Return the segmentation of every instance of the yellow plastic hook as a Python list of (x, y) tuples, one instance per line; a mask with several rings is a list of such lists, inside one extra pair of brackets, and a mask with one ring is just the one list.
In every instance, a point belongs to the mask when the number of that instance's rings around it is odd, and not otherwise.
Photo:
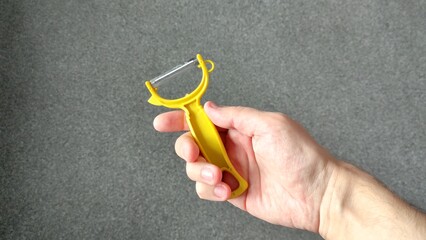
[[(178, 99), (166, 99), (161, 97), (157, 92), (157, 88), (153, 87), (150, 81), (146, 81), (145, 84), (152, 96), (149, 98), (148, 102), (154, 105), (168, 107), (166, 108), (182, 109), (186, 114), (186, 119), (191, 132), (204, 158), (209, 162), (217, 166), (223, 171), (230, 173), (238, 181), (239, 186), (231, 192), (231, 198), (237, 197), (244, 193), (248, 187), (248, 183), (236, 170), (232, 164), (215, 126), (208, 117), (200, 103), (200, 101), (207, 88), (209, 80), (209, 73), (214, 70), (214, 63), (210, 60), (204, 60), (200, 54), (197, 54), (198, 67), (202, 69), (202, 78), (200, 83), (194, 91)], [(210, 64), (210, 69), (207, 69), (206, 62)]]

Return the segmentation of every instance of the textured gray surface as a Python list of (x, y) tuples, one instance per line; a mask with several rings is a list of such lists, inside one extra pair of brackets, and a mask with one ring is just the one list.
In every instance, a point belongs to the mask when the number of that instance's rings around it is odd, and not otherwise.
[(216, 62), (217, 68), (212, 75), (211, 84), (205, 98), (225, 105), (243, 105), (268, 110), (284, 112), (304, 124), (317, 140), (336, 155), (369, 171), (409, 202), (420, 208), (426, 209), (426, 4), (425, 0), (298, 1), (266, 1), (259, 3), (240, 1), (146, 1), (134, 0), (118, 1), (102, 0), (84, 1), (44, 0), (40, 1), (2, 0), (0, 4), (0, 202), (0, 239), (312, 239), (320, 239), (314, 234), (268, 224), (239, 211), (226, 203), (215, 203), (199, 200), (196, 196), (193, 185), (185, 176), (184, 163), (173, 153), (173, 143), (178, 134), (160, 134), (153, 131), (151, 123), (155, 115), (166, 110), (146, 104), (148, 94), (142, 82), (152, 77), (199, 52)]

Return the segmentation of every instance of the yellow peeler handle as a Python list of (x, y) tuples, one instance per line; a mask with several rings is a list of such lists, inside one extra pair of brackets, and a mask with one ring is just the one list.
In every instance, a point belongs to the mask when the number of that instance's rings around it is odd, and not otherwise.
[(226, 171), (231, 174), (232, 174), (239, 184), (238, 188), (233, 190), (231, 193), (231, 198), (239, 196), (247, 189), (248, 185), (244, 178), (243, 179), (233, 166), (228, 156), (224, 146), (216, 128), (210, 120), (198, 100), (185, 105), (186, 118), (192, 134), (204, 157), (209, 162), (219, 167), (222, 171)]
[[(163, 106), (170, 108), (179, 108), (185, 111), (186, 115), (186, 119), (191, 132), (204, 158), (209, 162), (219, 167), (223, 171), (230, 173), (238, 181), (239, 185), (237, 188), (232, 190), (230, 198), (234, 198), (239, 196), (245, 192), (248, 187), (248, 183), (246, 181), (236, 170), (232, 164), (228, 156), (225, 148), (216, 128), (206, 114), (200, 103), (200, 99), (206, 90), (209, 78), (209, 72), (213, 71), (214, 67), (214, 63), (209, 60), (204, 61), (201, 55), (197, 54), (197, 60), (202, 71), (203, 75), (201, 82), (197, 88), (191, 93), (180, 99), (165, 99), (158, 95), (157, 89), (153, 87), (149, 81), (145, 82), (146, 86), (152, 95), (148, 102), (154, 105)], [(211, 69), (207, 70), (205, 62), (210, 63)]]

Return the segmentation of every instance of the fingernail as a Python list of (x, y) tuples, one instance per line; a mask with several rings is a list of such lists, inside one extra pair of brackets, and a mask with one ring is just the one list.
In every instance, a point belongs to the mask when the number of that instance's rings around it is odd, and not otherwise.
[(218, 187), (217, 185), (214, 189), (214, 193), (217, 197), (221, 198), (225, 198), (227, 193), (227, 191), (225, 187), (220, 185)]
[(209, 181), (213, 180), (213, 174), (211, 170), (207, 168), (203, 168), (201, 171), (201, 176), (204, 180), (208, 180)]

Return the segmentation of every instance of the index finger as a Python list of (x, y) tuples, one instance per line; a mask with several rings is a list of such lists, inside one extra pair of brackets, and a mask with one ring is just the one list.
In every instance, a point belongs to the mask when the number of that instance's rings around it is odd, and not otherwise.
[(177, 110), (159, 114), (153, 121), (153, 125), (156, 130), (160, 132), (172, 132), (185, 131), (189, 130), (189, 128), (185, 119), (185, 114), (183, 111)]

